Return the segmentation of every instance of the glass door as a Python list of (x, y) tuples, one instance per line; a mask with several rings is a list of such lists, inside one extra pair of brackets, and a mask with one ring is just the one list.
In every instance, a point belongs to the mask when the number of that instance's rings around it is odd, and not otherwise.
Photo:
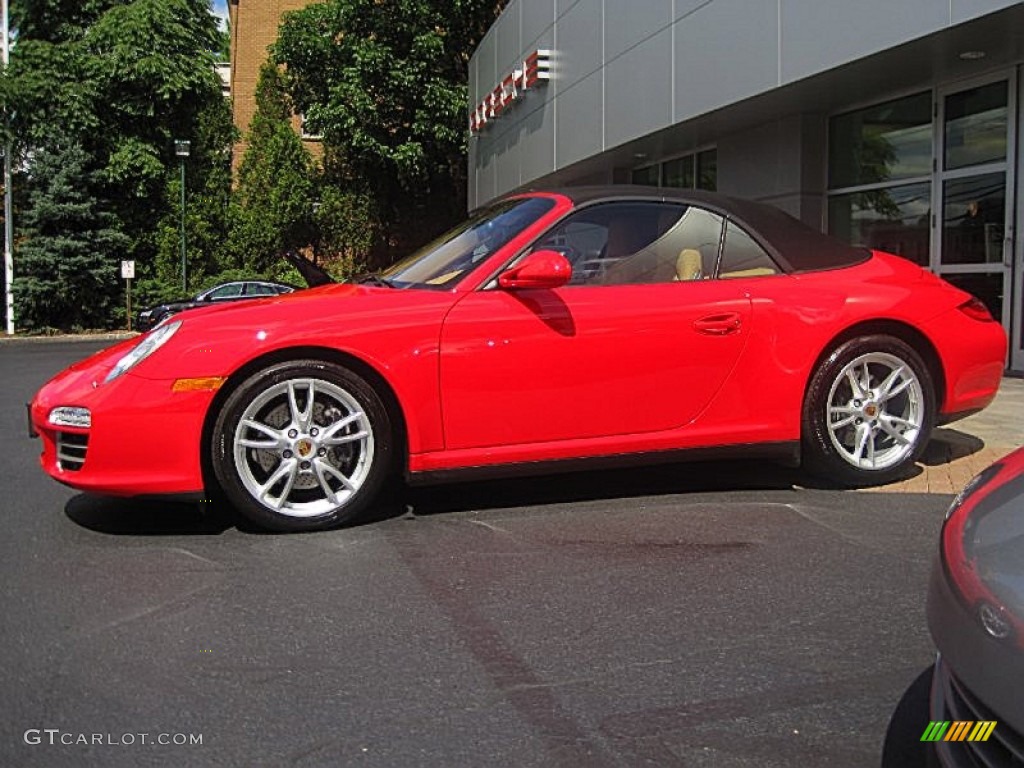
[(946, 279), (967, 290), (982, 300), (1008, 330), (1016, 317), (1012, 304), (1014, 244), (1013, 234), (1015, 167), (1016, 77), (1011, 73), (995, 80), (940, 90), (938, 95), (936, 129), (936, 183), (933, 188), (938, 221), (933, 231), (932, 267)]
[[(1024, 372), (1024, 236), (1020, 233), (1024, 233), (1024, 174), (1017, 173), (1015, 181), (1016, 191), (1016, 204), (1010, 203), (1015, 212), (1014, 229), (1010, 231), (1011, 238), (1012, 262), (1013, 308), (1011, 313), (1010, 338), (1010, 368), (1017, 372)], [(1024, 128), (1024, 68), (1018, 69), (1016, 119), (1016, 132)], [(1015, 158), (1013, 169), (1019, 160)]]

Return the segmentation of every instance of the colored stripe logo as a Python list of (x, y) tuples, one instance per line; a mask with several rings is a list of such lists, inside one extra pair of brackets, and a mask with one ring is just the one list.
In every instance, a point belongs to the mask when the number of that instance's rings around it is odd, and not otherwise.
[(997, 725), (997, 721), (932, 721), (925, 730), (920, 740), (926, 742), (949, 741), (956, 741), (983, 742), (988, 740)]

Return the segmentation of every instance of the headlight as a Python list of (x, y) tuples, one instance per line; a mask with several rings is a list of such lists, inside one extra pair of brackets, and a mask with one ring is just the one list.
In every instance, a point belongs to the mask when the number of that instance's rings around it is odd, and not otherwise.
[(63, 406), (52, 409), (48, 417), (48, 421), (55, 426), (67, 426), (87, 429), (91, 427), (91, 413), (89, 408), (68, 406)]
[(170, 323), (160, 325), (143, 337), (141, 341), (117, 362), (113, 368), (104, 379), (104, 383), (109, 383), (149, 356), (170, 339), (182, 325), (182, 321), (178, 320)]

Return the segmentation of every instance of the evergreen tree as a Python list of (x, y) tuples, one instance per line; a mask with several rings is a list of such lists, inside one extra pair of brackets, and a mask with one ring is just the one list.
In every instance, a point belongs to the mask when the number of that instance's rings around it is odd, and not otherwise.
[(128, 251), (131, 240), (118, 229), (117, 221), (93, 192), (98, 173), (89, 169), (91, 159), (81, 146), (72, 140), (64, 140), (39, 149), (34, 155), (28, 182), (27, 202), (22, 219), (24, 241), (18, 251), (18, 269), (15, 281), (16, 311), (20, 324), (37, 329), (51, 328), (63, 330), (104, 327), (109, 324), (120, 296), (120, 261)]

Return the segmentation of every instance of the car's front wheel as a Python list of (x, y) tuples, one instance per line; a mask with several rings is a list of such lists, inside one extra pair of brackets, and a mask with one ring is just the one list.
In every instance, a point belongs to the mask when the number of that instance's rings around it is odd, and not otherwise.
[(812, 377), (805, 399), (802, 430), (805, 465), (819, 475), (845, 486), (867, 486), (889, 482), (904, 476), (923, 451), (930, 437), (935, 416), (935, 392), (928, 368), (918, 353), (901, 339), (885, 335), (871, 335), (850, 340), (836, 348), (822, 363)]
[(352, 521), (371, 504), (392, 469), (393, 443), (391, 423), (387, 409), (374, 388), (355, 372), (335, 364), (312, 360), (283, 362), (250, 376), (229, 396), (216, 421), (212, 434), (211, 457), (216, 477), (232, 504), (249, 520), (264, 528), (281, 531), (319, 530)]

